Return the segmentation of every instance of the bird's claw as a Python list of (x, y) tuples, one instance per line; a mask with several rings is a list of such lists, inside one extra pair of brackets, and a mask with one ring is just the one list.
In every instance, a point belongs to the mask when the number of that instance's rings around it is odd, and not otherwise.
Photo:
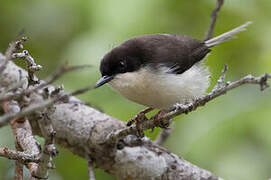
[(145, 120), (149, 120), (148, 119), (145, 114), (153, 110), (153, 108), (148, 108), (140, 112), (133, 118), (127, 122), (127, 126), (131, 126), (134, 122), (136, 125), (134, 126), (136, 126), (138, 137), (144, 137), (144, 132), (141, 126), (142, 122), (147, 121)]
[(133, 118), (128, 121), (126, 125), (129, 126), (130, 126), (134, 123), (137, 122), (135, 123), (140, 123), (146, 120), (147, 120), (147, 118), (145, 114), (153, 110), (153, 108), (149, 108), (145, 109), (141, 111)]
[(167, 110), (162, 110), (160, 111), (153, 117), (154, 119), (154, 123), (161, 128), (167, 129), (168, 128), (170, 124), (169, 121), (163, 121), (163, 119), (161, 120), (159, 119), (169, 111)]

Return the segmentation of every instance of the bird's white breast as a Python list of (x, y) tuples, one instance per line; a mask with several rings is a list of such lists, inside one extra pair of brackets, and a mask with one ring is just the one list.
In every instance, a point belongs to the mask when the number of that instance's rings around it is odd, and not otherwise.
[(161, 66), (156, 71), (152, 70), (148, 66), (141, 69), (135, 72), (129, 72), (117, 75), (109, 84), (115, 89), (122, 95), (128, 99), (137, 103), (150, 107), (161, 109), (171, 108), (170, 107), (177, 103), (184, 103), (192, 100), (203, 95), (209, 86), (209, 72), (208, 68), (201, 62), (194, 64), (190, 69), (181, 74), (173, 74), (167, 73), (169, 69), (166, 67)]

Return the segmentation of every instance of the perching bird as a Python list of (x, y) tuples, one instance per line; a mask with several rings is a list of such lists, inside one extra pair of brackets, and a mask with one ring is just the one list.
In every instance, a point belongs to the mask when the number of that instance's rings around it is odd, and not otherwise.
[(211, 51), (210, 48), (230, 40), (235, 37), (234, 35), (244, 30), (251, 22), (247, 23), (209, 40), (203, 41), (192, 38), (184, 35), (166, 34), (161, 34), (145, 35), (129, 39), (113, 49), (104, 56), (100, 65), (100, 70), (102, 77), (95, 86), (96, 88), (108, 83), (123, 96), (132, 101), (148, 107), (160, 109), (167, 109), (178, 103), (184, 103), (189, 102), (203, 95), (209, 86), (209, 80), (210, 72), (203, 62), (204, 57)]

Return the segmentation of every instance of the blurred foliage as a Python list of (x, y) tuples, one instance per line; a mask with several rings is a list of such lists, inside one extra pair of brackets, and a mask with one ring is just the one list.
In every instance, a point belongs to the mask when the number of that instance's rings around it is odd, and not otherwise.
[[(30, 39), (25, 46), (36, 60), (40, 64), (45, 68), (38, 74), (41, 78), (45, 77), (66, 61), (76, 65), (89, 64), (94, 66), (90, 69), (72, 73), (64, 77), (55, 84), (65, 84), (65, 89), (71, 91), (94, 83), (100, 77), (98, 69), (100, 60), (106, 52), (128, 38), (139, 35), (153, 33), (167, 33), (186, 34), (202, 40), (209, 24), (211, 11), (215, 5), (215, 0), (173, 0), (169, 1), (159, 0), (101, 0), (97, 1), (91, 0), (86, 1), (80, 0), (51, 0), (43, 1), (29, 0), (25, 1), (15, 0), (0, 0), (0, 52), (4, 52), (9, 42), (17, 38), (19, 32), (23, 30)], [(171, 151), (200, 167), (205, 168), (226, 179), (251, 180), (267, 179), (271, 177), (271, 130), (271, 90), (269, 89), (262, 93), (257, 86), (246, 86), (237, 89), (209, 103), (204, 107), (190, 114), (176, 118), (176, 126), (165, 146)], [(271, 53), (270, 49), (271, 37), (270, 31), (271, 5), (270, 0), (225, 0), (215, 31), (216, 36), (249, 20), (254, 22), (247, 31), (240, 34), (238, 38), (213, 49), (206, 62), (213, 74), (212, 79), (212, 87), (216, 81), (225, 62), (229, 65), (227, 80), (234, 80), (250, 73), (257, 75), (267, 72), (271, 73)], [(107, 86), (105, 86), (80, 96), (84, 101), (89, 102), (102, 109), (106, 113), (125, 121), (134, 116), (143, 106), (137, 105), (123, 98)], [(57, 168), (49, 179), (87, 179), (86, 161), (59, 147), (61, 153), (55, 160)], [(0, 158), (0, 179), (11, 179), (13, 164), (10, 160)], [(14, 148), (12, 135), (10, 127), (0, 129), (0, 146)], [(101, 170), (100, 170), (96, 170), (97, 179), (115, 179)], [(159, 130), (147, 133), (149, 137), (154, 138)], [(25, 63), (15, 60), (20, 65), (25, 68)]]

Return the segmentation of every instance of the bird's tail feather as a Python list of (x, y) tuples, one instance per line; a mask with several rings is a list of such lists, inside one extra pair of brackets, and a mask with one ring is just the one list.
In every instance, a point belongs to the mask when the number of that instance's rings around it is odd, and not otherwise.
[(205, 41), (205, 45), (208, 47), (212, 47), (222, 43), (230, 40), (236, 37), (235, 34), (239, 33), (240, 32), (245, 31), (247, 26), (251, 24), (252, 22), (249, 21), (244, 24), (229, 31), (218, 36), (211, 39)]

